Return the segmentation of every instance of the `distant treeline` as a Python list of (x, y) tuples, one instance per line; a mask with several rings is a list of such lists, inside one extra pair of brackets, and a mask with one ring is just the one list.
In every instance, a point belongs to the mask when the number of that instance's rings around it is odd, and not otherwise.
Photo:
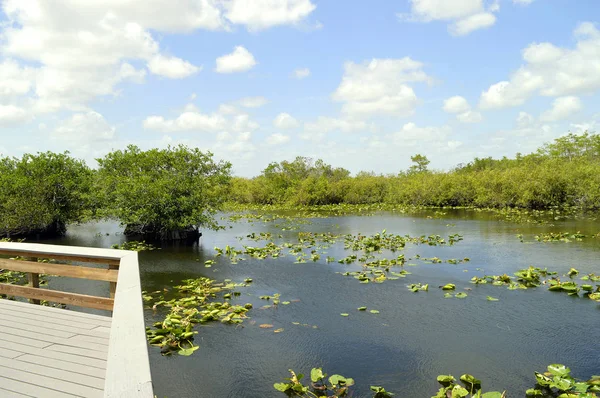
[(218, 228), (214, 215), (226, 201), (240, 204), (289, 206), (345, 204), (383, 204), (421, 206), (465, 206), (487, 208), (517, 207), (532, 209), (572, 206), (588, 209), (600, 209), (600, 135), (586, 133), (579, 135), (569, 134), (543, 146), (537, 152), (524, 156), (519, 154), (513, 159), (477, 158), (448, 172), (428, 170), (429, 160), (421, 154), (412, 156), (413, 166), (396, 174), (382, 175), (366, 172), (351, 176), (348, 170), (303, 157), (268, 165), (259, 176), (252, 178), (231, 177), (231, 163), (215, 162), (212, 154), (183, 146), (143, 151), (134, 146), (112, 152), (99, 160), (99, 170), (91, 169), (82, 161), (72, 158), (68, 152), (27, 154), (20, 158), (0, 157), (0, 236), (60, 235), (65, 232), (67, 224), (108, 217), (117, 219), (127, 226), (126, 232), (159, 239), (178, 239), (197, 236), (198, 228)]
[(525, 156), (518, 154), (512, 159), (477, 158), (467, 164), (459, 166), (448, 172), (428, 170), (429, 159), (422, 155), (416, 155), (411, 158), (415, 164), (408, 170), (386, 175), (363, 172), (351, 177), (348, 170), (332, 167), (319, 160), (315, 162), (308, 158), (300, 157), (290, 162), (272, 163), (256, 178), (232, 178), (230, 201), (245, 204), (276, 204), (299, 205), (348, 204), (391, 204), (425, 206), (469, 206), (486, 208), (517, 207), (533, 209), (543, 209), (555, 206), (575, 206), (587, 209), (600, 209), (600, 135), (584, 133), (580, 135), (569, 134), (543, 146), (534, 153)]

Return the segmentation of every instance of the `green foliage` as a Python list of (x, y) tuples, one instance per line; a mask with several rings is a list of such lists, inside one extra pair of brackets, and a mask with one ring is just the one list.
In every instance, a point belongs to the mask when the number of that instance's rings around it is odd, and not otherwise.
[(252, 179), (235, 178), (233, 182), (231, 200), (238, 203), (288, 205), (377, 204), (412, 206), (456, 206), (486, 208), (504, 208), (545, 209), (568, 206), (590, 209), (600, 209), (600, 134), (583, 133), (579, 135), (570, 134), (545, 145), (536, 152), (525, 156), (518, 153), (514, 159), (477, 158), (448, 172), (428, 170), (429, 160), (426, 156), (418, 154), (410, 157), (414, 164), (407, 170), (394, 175), (379, 175), (363, 171), (352, 177), (347, 170), (330, 166), (319, 160), (315, 162), (309, 158), (299, 157), (290, 162), (271, 163), (259, 176)]
[(60, 235), (66, 231), (66, 224), (83, 221), (94, 210), (94, 203), (91, 196), (93, 173), (83, 162), (70, 157), (68, 152), (60, 153), (45, 152), (34, 155), (26, 154), (20, 159), (14, 158), (0, 158), (0, 236), (25, 236), (37, 234)]
[(163, 235), (169, 232), (191, 228), (206, 227), (214, 229), (219, 228), (213, 216), (225, 198), (229, 185), (231, 164), (226, 162), (214, 163), (211, 153), (204, 153), (196, 148), (189, 148), (182, 145), (165, 149), (154, 149), (143, 151), (132, 145), (125, 150), (115, 151), (98, 160), (100, 167), (98, 175), (106, 215), (117, 217), (123, 224), (141, 226), (141, 230)]

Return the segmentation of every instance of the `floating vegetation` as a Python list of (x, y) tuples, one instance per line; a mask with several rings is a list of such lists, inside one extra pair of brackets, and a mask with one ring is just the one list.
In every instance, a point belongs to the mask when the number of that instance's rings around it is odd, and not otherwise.
[[(327, 374), (323, 373), (321, 368), (312, 368), (310, 376), (311, 381), (310, 385), (304, 385), (302, 382), (304, 375), (300, 373), (296, 374), (293, 370), (289, 370), (291, 377), (285, 378), (285, 382), (281, 383), (276, 383), (272, 386), (277, 390), (290, 396), (303, 397), (342, 397), (349, 396), (349, 388), (354, 385), (354, 380), (337, 374), (332, 375), (327, 378)], [(376, 396), (385, 398), (392, 395), (382, 395)]]
[[(552, 398), (556, 397), (563, 398), (597, 398), (600, 391), (600, 376), (593, 376), (587, 381), (579, 380), (572, 377), (569, 368), (561, 364), (550, 364), (544, 373), (534, 372), (536, 383), (534, 388), (528, 389), (525, 393), (527, 397)], [(323, 373), (322, 368), (312, 368), (310, 376), (311, 384), (303, 384), (304, 375), (289, 369), (291, 376), (281, 383), (276, 383), (272, 386), (277, 390), (290, 396), (307, 398), (324, 397), (344, 397), (353, 395), (349, 388), (355, 384), (353, 379), (338, 375), (332, 375), (327, 380), (327, 374)], [(506, 392), (492, 391), (484, 392), (482, 388), (482, 381), (470, 374), (462, 374), (458, 380), (452, 375), (437, 375), (437, 381), (441, 386), (436, 395), (430, 398), (506, 398)], [(374, 393), (373, 398), (390, 398), (395, 395), (380, 386), (370, 386), (370, 390)]]
[(110, 247), (114, 249), (136, 251), (150, 251), (160, 249), (151, 244), (147, 243), (144, 241), (127, 241), (121, 244), (114, 244)]
[[(251, 303), (243, 305), (234, 305), (229, 302), (233, 296), (238, 296), (239, 292), (232, 291), (234, 288), (247, 285), (230, 283), (225, 284), (217, 283), (209, 278), (201, 277), (202, 278), (184, 280), (182, 285), (175, 286), (176, 298), (165, 299), (163, 290), (150, 293), (143, 292), (144, 301), (151, 305), (152, 309), (156, 310), (161, 307), (170, 309), (162, 321), (154, 323), (153, 328), (147, 327), (146, 332), (149, 343), (160, 348), (163, 355), (168, 355), (176, 352), (183, 356), (191, 355), (198, 347), (194, 345), (194, 337), (198, 332), (193, 330), (196, 325), (218, 321), (229, 324), (241, 324), (246, 317), (246, 313), (253, 307)], [(223, 301), (216, 301), (219, 294), (223, 294)]]
[(415, 284), (412, 284), (408, 285), (408, 287), (411, 291), (417, 293), (415, 292), (424, 291), (428, 291), (429, 286), (428, 284), (424, 284), (419, 283)]

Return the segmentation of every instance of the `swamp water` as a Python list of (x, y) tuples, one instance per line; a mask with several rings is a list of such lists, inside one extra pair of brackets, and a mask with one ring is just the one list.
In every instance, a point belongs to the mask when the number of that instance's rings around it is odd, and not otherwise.
[[(400, 397), (432, 397), (439, 388), (436, 375), (470, 373), (482, 380), (484, 391), (507, 389), (507, 397), (525, 397), (524, 391), (535, 384), (534, 371), (544, 371), (549, 363), (562, 363), (570, 367), (574, 376), (583, 380), (600, 373), (600, 304), (582, 296), (572, 297), (563, 292), (549, 292), (546, 286), (524, 290), (510, 290), (505, 286), (469, 283), (473, 276), (512, 274), (531, 265), (557, 272), (562, 281), (572, 266), (581, 273), (572, 280), (583, 283), (579, 277), (591, 273), (600, 274), (600, 237), (591, 237), (600, 231), (600, 222), (589, 219), (558, 221), (543, 225), (507, 222), (482, 212), (449, 211), (441, 215), (433, 212), (414, 215), (380, 213), (370, 216), (345, 216), (309, 219), (310, 224), (298, 224), (289, 231), (289, 223), (240, 220), (220, 232), (207, 231), (197, 245), (164, 245), (160, 250), (140, 252), (141, 282), (145, 291), (168, 289), (186, 279), (204, 276), (221, 281), (228, 278), (237, 283), (251, 277), (252, 284), (234, 289), (242, 295), (231, 300), (232, 304), (252, 303), (254, 307), (241, 325), (227, 325), (216, 322), (195, 326), (199, 333), (193, 342), (201, 347), (192, 356), (161, 356), (159, 348), (148, 347), (156, 397), (284, 397), (272, 387), (289, 375), (288, 369), (309, 375), (311, 367), (322, 367), (327, 374), (337, 373), (355, 379), (354, 397), (370, 396), (369, 385), (380, 385)], [(343, 237), (325, 251), (316, 262), (311, 261), (309, 252), (306, 263), (300, 263), (284, 248), (280, 258), (255, 259), (243, 254), (245, 260), (232, 264), (227, 256), (216, 257), (214, 247), (263, 247), (266, 242), (236, 239), (251, 233), (271, 232), (276, 243), (297, 242), (299, 231), (371, 235), (385, 230), (390, 234), (418, 236), (461, 234), (463, 240), (451, 245), (406, 244), (405, 249), (394, 253), (385, 250), (378, 258), (393, 258), (405, 254), (407, 277), (362, 285), (357, 279), (340, 273), (362, 270), (360, 263), (346, 264), (325, 261), (329, 255), (337, 260), (358, 252), (344, 249)], [(125, 241), (116, 223), (102, 222), (70, 227), (66, 238), (46, 243), (104, 247)], [(543, 233), (569, 231), (588, 235), (581, 241), (538, 242), (533, 237)], [(467, 292), (467, 298), (445, 298), (440, 285), (455, 283), (457, 292)], [(290, 304), (261, 309), (267, 302), (259, 296), (277, 294)], [(145, 313), (147, 326), (163, 318), (149, 309)], [(429, 284), (429, 290), (413, 293), (407, 286), (414, 283)], [(453, 264), (445, 260), (470, 258), (468, 262)], [(422, 260), (434, 257), (442, 260), (440, 264)], [(204, 266), (206, 260), (216, 260), (210, 268)], [(260, 324), (272, 324), (274, 328), (262, 329)], [(489, 295), (499, 301), (487, 301)], [(403, 268), (391, 267), (396, 273)], [(367, 311), (356, 310), (366, 305)]]

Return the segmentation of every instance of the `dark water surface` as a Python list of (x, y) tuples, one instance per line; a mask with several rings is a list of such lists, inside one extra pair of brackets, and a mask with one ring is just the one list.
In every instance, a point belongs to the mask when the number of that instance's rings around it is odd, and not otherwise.
[[(243, 246), (236, 238), (252, 232), (269, 231), (296, 243), (298, 231), (283, 231), (273, 223), (249, 223), (242, 221), (223, 231), (209, 232), (194, 246), (176, 245), (164, 246), (161, 250), (140, 253), (142, 287), (148, 291), (168, 288), (186, 278), (205, 276), (218, 280), (231, 279), (236, 283), (250, 277), (254, 281), (250, 286), (237, 289), (243, 293), (234, 303), (254, 303), (248, 319), (240, 326), (213, 324), (198, 327), (197, 343), (201, 348), (191, 357), (162, 357), (156, 347), (149, 348), (155, 392), (158, 397), (284, 397), (271, 386), (288, 376), (287, 368), (309, 375), (311, 367), (323, 367), (328, 374), (338, 373), (356, 379), (355, 397), (369, 396), (369, 385), (381, 385), (399, 397), (431, 397), (438, 389), (436, 375), (471, 373), (483, 381), (484, 390), (508, 390), (508, 397), (525, 397), (524, 391), (534, 386), (534, 371), (543, 371), (549, 363), (564, 363), (571, 368), (575, 377), (584, 378), (600, 373), (600, 305), (588, 299), (550, 292), (545, 288), (509, 291), (506, 287), (469, 284), (471, 276), (508, 273), (533, 265), (563, 274), (574, 266), (583, 274), (599, 272), (600, 238), (587, 238), (582, 242), (534, 242), (533, 235), (547, 231), (593, 234), (600, 232), (600, 222), (591, 220), (554, 222), (555, 226), (509, 223), (481, 213), (448, 212), (440, 218), (382, 213), (370, 217), (350, 216), (311, 219), (312, 224), (300, 226), (301, 231), (372, 234), (385, 229), (390, 233), (415, 236), (461, 234), (465, 239), (453, 246), (406, 245), (406, 257), (471, 258), (470, 262), (462, 264), (428, 264), (418, 260), (407, 261), (418, 265), (404, 267), (413, 274), (402, 279), (386, 281), (382, 284), (359, 284), (357, 280), (335, 273), (359, 269), (360, 265), (346, 265), (324, 262), (327, 255), (340, 259), (350, 254), (339, 242), (315, 263), (294, 264), (294, 256), (263, 260), (248, 259), (232, 265), (227, 257), (217, 258), (212, 268), (205, 268), (204, 261), (213, 258), (215, 246)], [(125, 240), (115, 223), (97, 223), (71, 227), (67, 236), (57, 243), (106, 247)], [(466, 299), (444, 299), (439, 285), (455, 283), (458, 291), (471, 287)], [(265, 301), (258, 296), (275, 294), (293, 303), (261, 311)], [(406, 286), (416, 282), (429, 283), (429, 292), (412, 293)], [(257, 326), (264, 322), (285, 330), (280, 334)], [(149, 310), (145, 314), (148, 326), (158, 320), (158, 315)], [(356, 311), (360, 305), (379, 310), (379, 315)], [(517, 236), (520, 232), (530, 243), (520, 243)], [(251, 246), (263, 246), (265, 242), (245, 242)], [(499, 298), (497, 302), (486, 301), (488, 295)]]

